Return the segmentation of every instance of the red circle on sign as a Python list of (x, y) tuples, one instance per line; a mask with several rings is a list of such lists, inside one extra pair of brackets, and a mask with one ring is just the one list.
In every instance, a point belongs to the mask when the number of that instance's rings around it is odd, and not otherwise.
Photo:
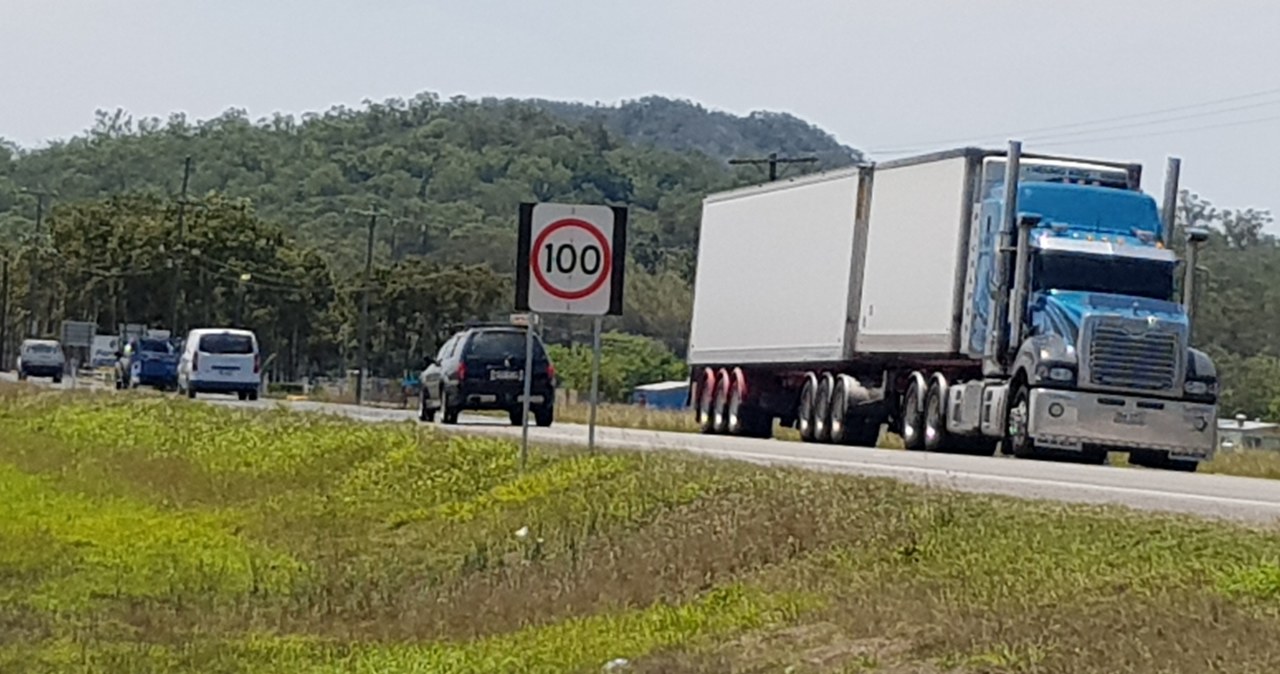
[[(549, 294), (557, 298), (568, 301), (581, 299), (594, 293), (602, 287), (611, 272), (612, 258), (611, 248), (600, 230), (592, 224), (582, 220), (573, 218), (567, 218), (556, 221), (543, 230), (534, 242), (529, 261), (530, 267), (539, 286)], [(568, 227), (576, 227), (584, 230), (594, 238), (600, 246), (602, 253), (602, 265), (598, 277), (584, 289), (576, 291), (567, 291), (554, 287), (544, 275), (537, 263), (538, 254), (547, 238), (555, 232)]]

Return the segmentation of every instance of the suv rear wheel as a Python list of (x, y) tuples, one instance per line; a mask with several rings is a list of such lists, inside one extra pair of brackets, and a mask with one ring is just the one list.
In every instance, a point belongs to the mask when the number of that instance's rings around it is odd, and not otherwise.
[(550, 406), (535, 408), (534, 411), (536, 425), (540, 427), (549, 427), (552, 425), (554, 417), (554, 407)]

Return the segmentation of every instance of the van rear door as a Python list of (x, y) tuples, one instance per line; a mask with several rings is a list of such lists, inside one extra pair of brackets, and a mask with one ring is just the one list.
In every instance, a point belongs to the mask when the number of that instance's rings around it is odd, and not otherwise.
[(204, 382), (227, 383), (253, 383), (259, 381), (259, 362), (256, 341), (251, 334), (227, 332), (223, 333), (209, 333), (199, 336), (192, 364), (192, 378)]

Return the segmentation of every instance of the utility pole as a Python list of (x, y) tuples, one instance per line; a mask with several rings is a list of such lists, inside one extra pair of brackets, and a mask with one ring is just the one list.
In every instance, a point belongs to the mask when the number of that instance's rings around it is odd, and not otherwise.
[(2, 268), (0, 272), (0, 371), (8, 371), (9, 317), (10, 261), (7, 250), (0, 264)]
[(788, 157), (780, 158), (776, 152), (770, 154), (765, 158), (735, 159), (730, 159), (728, 163), (732, 165), (754, 165), (767, 164), (769, 168), (769, 182), (777, 181), (779, 164), (808, 163), (818, 162), (818, 157)]
[(191, 157), (187, 156), (184, 161), (184, 166), (180, 200), (178, 204), (177, 222), (178, 236), (172, 253), (173, 257), (172, 299), (170, 323), (170, 331), (175, 338), (180, 336), (178, 321), (179, 307), (180, 303), (179, 298), (183, 273), (183, 257), (185, 253), (185, 222), (184, 218), (192, 163)]
[(39, 265), (43, 220), (44, 204), (46, 196), (51, 196), (55, 193), (44, 190), (27, 190), (22, 191), (36, 196), (36, 219), (31, 261), (29, 261), (30, 271), (30, 278), (27, 298), (29, 319), (28, 337), (38, 337), (39, 323), (37, 316), (37, 305), (36, 290), (38, 286)]
[(379, 212), (376, 205), (365, 211), (354, 211), (358, 214), (369, 215), (367, 238), (366, 261), (363, 280), (361, 314), (360, 313), (358, 336), (359, 341), (358, 350), (358, 373), (355, 400), (357, 405), (362, 404), (368, 367), (368, 330), (370, 293), (372, 281), (372, 270), (375, 228)]

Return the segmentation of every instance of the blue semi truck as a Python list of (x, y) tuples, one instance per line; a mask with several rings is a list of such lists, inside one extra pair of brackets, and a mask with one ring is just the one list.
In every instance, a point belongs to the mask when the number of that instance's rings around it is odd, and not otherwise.
[(1170, 158), (1162, 207), (1140, 189), (1141, 165), (1024, 153), (1016, 140), (1005, 150), (967, 148), (817, 174), (710, 195), (704, 200), (688, 357), (692, 371), (690, 399), (703, 432), (768, 437), (777, 421), (797, 428), (805, 441), (874, 446), (886, 424), (910, 450), (1011, 455), (1102, 463), (1110, 452), (1127, 452), (1131, 464), (1190, 471), (1215, 453), (1218, 381), (1212, 360), (1192, 345), (1195, 251), (1207, 233), (1192, 228), (1173, 241), (1179, 163)]

